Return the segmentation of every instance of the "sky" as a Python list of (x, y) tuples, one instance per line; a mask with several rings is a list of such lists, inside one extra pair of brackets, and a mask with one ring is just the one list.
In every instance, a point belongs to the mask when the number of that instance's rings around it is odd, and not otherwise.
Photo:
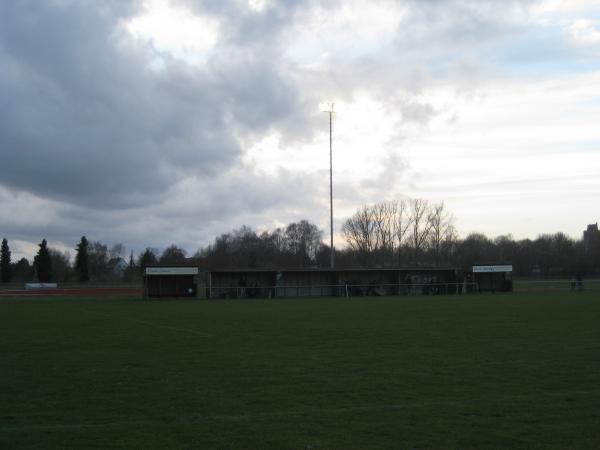
[(598, 0), (113, 0), (18, 0), (0, 2), (0, 236), (8, 238), (14, 258), (33, 256), (42, 237), (53, 248), (72, 251), (82, 235), (110, 244), (120, 243), (137, 253), (147, 246), (161, 249), (174, 243), (192, 254), (221, 234), (246, 225), (261, 231), (306, 219), (321, 227), (328, 242), (329, 216), (329, 119), (324, 107), (334, 102), (333, 147), (334, 244), (342, 247), (341, 223), (362, 205), (416, 197), (446, 204), (462, 237), (477, 231), (492, 237), (509, 234), (518, 239), (562, 231), (577, 239), (588, 224), (600, 221), (600, 4)]

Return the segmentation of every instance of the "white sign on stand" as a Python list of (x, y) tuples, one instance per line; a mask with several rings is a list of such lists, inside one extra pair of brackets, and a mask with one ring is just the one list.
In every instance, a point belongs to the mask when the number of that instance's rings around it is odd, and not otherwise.
[(25, 285), (25, 289), (55, 289), (58, 287), (57, 283), (26, 283)]
[(473, 273), (489, 273), (508, 272), (512, 272), (513, 268), (512, 265), (481, 265), (479, 266), (473, 266), (472, 269)]

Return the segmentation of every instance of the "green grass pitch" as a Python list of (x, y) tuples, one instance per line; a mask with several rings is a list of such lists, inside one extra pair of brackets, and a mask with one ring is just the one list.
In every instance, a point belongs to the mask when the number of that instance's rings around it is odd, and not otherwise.
[(557, 294), (495, 294), (447, 297), (196, 301), (115, 299), (0, 299), (0, 447), (49, 449), (113, 448), (282, 449), (415, 449), (600, 448), (600, 295), (589, 291)]

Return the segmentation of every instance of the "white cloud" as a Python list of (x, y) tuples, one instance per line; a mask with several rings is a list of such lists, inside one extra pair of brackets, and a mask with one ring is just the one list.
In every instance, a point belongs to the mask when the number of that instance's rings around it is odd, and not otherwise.
[(571, 24), (568, 29), (573, 40), (577, 43), (583, 45), (600, 45), (600, 22), (596, 22), (588, 19), (578, 19)]
[(534, 14), (539, 15), (546, 15), (550, 14), (555, 15), (563, 15), (571, 13), (580, 13), (583, 11), (597, 10), (599, 7), (597, 0), (544, 0), (534, 3), (531, 9)]
[(406, 12), (402, 4), (391, 1), (382, 1), (364, 2), (357, 0), (342, 2), (340, 7), (335, 9), (322, 7), (314, 9), (311, 14), (303, 17), (303, 22), (295, 24), (288, 34), (289, 43), (286, 48), (286, 55), (297, 63), (306, 66), (313, 67), (335, 61), (350, 59), (377, 53), (392, 43), (398, 28)]
[[(171, 0), (145, 0), (144, 5), (144, 10), (142, 14), (129, 19), (123, 24), (125, 28), (134, 38), (151, 44), (156, 51), (184, 61), (191, 64), (203, 64), (212, 53), (219, 36), (219, 22), (209, 17), (199, 15), (181, 5), (174, 4)], [(160, 55), (155, 56), (160, 60)]]
[(269, 0), (248, 0), (248, 5), (252, 11), (257, 12), (255, 13), (260, 13), (264, 12), (267, 8), (271, 6), (272, 1), (271, 3)]
[(582, 226), (600, 215), (593, 199), (600, 188), (600, 131), (594, 124), (600, 116), (600, 99), (596, 96), (600, 88), (600, 71), (584, 75), (569, 75), (555, 80), (498, 82), (486, 85), (486, 95), (475, 100), (458, 98), (455, 106), (459, 121), (448, 123), (439, 118), (432, 122), (429, 132), (413, 145), (410, 164), (421, 175), (419, 184), (410, 195), (445, 200), (458, 217), (462, 233), (478, 230), (493, 234), (510, 232), (519, 237), (563, 230), (577, 237)]

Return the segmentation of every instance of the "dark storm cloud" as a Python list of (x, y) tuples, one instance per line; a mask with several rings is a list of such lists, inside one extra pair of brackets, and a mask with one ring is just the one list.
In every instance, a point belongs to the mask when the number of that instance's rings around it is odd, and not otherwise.
[[(0, 168), (2, 185), (25, 190), (41, 196), (101, 207), (118, 207), (147, 202), (159, 195), (183, 173), (191, 172), (209, 175), (230, 165), (240, 154), (239, 146), (228, 130), (221, 99), (215, 95), (216, 82), (208, 76), (190, 72), (176, 66), (160, 73), (148, 69), (150, 55), (123, 35), (117, 27), (120, 16), (108, 14), (101, 8), (78, 2), (3, 2), (0, 8), (0, 66), (7, 68), (0, 75), (0, 102), (6, 112), (0, 121), (0, 147), (5, 157)], [(133, 10), (122, 7), (119, 12)]]
[[(69, 243), (83, 234), (110, 242), (122, 241), (135, 248), (175, 242), (190, 249), (244, 223), (256, 226), (287, 220), (328, 217), (319, 199), (327, 185), (320, 174), (268, 173), (243, 161), (247, 146), (274, 132), (284, 145), (311, 141), (324, 123), (316, 105), (330, 98), (351, 99), (356, 91), (365, 90), (402, 112), (402, 122), (426, 124), (438, 112), (425, 101), (413, 98), (438, 76), (437, 64), (463, 65), (462, 55), (453, 53), (452, 43), (489, 41), (520, 24), (513, 17), (527, 1), (383, 1), (390, 7), (405, 6), (408, 11), (391, 40), (392, 46), (369, 55), (333, 54), (325, 67), (314, 70), (296, 66), (285, 57), (287, 48), (316, 10), (332, 14), (344, 1), (284, 0), (269, 2), (262, 11), (254, 11), (242, 0), (172, 0), (214, 20), (219, 24), (219, 38), (203, 65), (198, 68), (132, 38), (121, 25), (144, 10), (141, 0), (17, 0), (0, 2), (0, 186), (0, 203), (9, 213), (0, 218), (0, 232), (37, 243), (42, 235)], [(389, 179), (406, 170), (405, 162), (390, 152), (383, 175)], [(365, 194), (349, 185), (338, 188), (345, 201)]]
[(60, 243), (72, 248), (82, 233), (90, 239), (109, 243), (122, 242), (137, 252), (149, 245), (161, 246), (174, 243), (194, 252), (200, 244), (211, 242), (214, 237), (244, 224), (259, 228), (274, 228), (282, 216), (282, 211), (289, 211), (288, 220), (300, 220), (306, 217), (306, 210), (310, 210), (313, 217), (327, 216), (327, 203), (319, 200), (326, 198), (325, 192), (328, 186), (325, 174), (300, 175), (283, 171), (271, 175), (249, 172), (244, 167), (228, 171), (224, 176), (212, 178), (191, 178), (169, 189), (166, 195), (170, 201), (162, 203), (140, 205), (136, 208), (101, 210), (37, 198), (30, 194), (16, 193), (0, 188), (0, 203), (5, 214), (0, 218), (0, 235), (10, 239), (39, 241), (43, 237), (47, 237), (51, 245)]
[[(101, 207), (125, 207), (154, 200), (179, 178), (189, 173), (210, 175), (225, 170), (242, 154), (237, 140), (278, 128), (292, 137), (310, 137), (315, 97), (303, 93), (279, 59), (284, 35), (296, 19), (308, 15), (316, 1), (278, 1), (258, 14), (236, 1), (179, 0), (183, 4), (217, 17), (224, 31), (208, 70), (190, 71), (180, 65), (170, 64), (160, 73), (149, 69), (153, 55), (148, 49), (138, 46), (119, 31), (118, 22), (139, 11), (140, 3), (133, 1), (92, 2), (72, 1), (31, 1), (3, 2), (0, 6), (0, 64), (4, 69), (0, 74), (0, 102), (6, 112), (0, 120), (0, 147), (5, 157), (0, 168), (1, 184), (45, 197)], [(500, 6), (497, 2), (455, 2), (428, 1), (412, 3), (411, 16), (422, 30), (441, 29), (451, 34), (464, 33), (477, 35), (491, 28), (491, 9)], [(350, 91), (360, 83), (350, 64), (345, 89)], [(409, 32), (418, 38), (419, 30), (415, 25), (400, 35), (404, 40)], [(369, 80), (378, 81), (374, 73), (366, 73)], [(327, 2), (327, 8), (334, 9), (338, 2)]]
[[(0, 64), (4, 69), (0, 75), (0, 101), (6, 113), (0, 121), (0, 147), (7, 156), (0, 167), (1, 184), (45, 197), (96, 207), (111, 208), (128, 207), (155, 201), (178, 179), (191, 173), (212, 176), (235, 164), (241, 154), (238, 141), (276, 129), (284, 132), (284, 138), (310, 139), (318, 95), (300, 94), (303, 86), (296, 85), (280, 57), (284, 36), (298, 16), (307, 15), (316, 1), (279, 1), (258, 14), (236, 1), (180, 0), (206, 14), (213, 14), (219, 21), (224, 34), (207, 69), (192, 71), (180, 64), (170, 64), (162, 71), (149, 70), (153, 55), (146, 47), (138, 46), (119, 30), (118, 22), (139, 11), (140, 3), (133, 1), (93, 2), (69, 1), (36, 2), (32, 1), (4, 2), (0, 5)], [(439, 22), (451, 24), (451, 33), (477, 33), (489, 28), (490, 9), (495, 2), (463, 3), (430, 1), (415, 3), (411, 8), (413, 19), (424, 28), (445, 29)], [(337, 77), (350, 93), (359, 81), (351, 63), (345, 75), (342, 66)], [(367, 69), (361, 73), (373, 81), (377, 77)], [(418, 28), (408, 26), (407, 31), (418, 37)], [(337, 2), (329, 2), (327, 8), (335, 8)]]
[[(152, 67), (157, 54), (125, 33), (119, 24), (141, 11), (140, 2), (22, 1), (0, 3), (0, 102), (5, 112), (0, 119), (0, 186), (5, 214), (0, 221), (0, 232), (14, 239), (37, 241), (41, 235), (67, 243), (84, 233), (111, 242), (122, 240), (137, 248), (154, 241), (207, 241), (222, 223), (237, 223), (236, 218), (260, 225), (259, 215), (276, 207), (302, 208), (297, 201), (299, 192), (306, 192), (303, 205), (311, 204), (313, 186), (288, 176), (267, 177), (242, 166), (240, 140), (257, 139), (270, 130), (287, 127), (290, 135), (302, 133), (304, 106), (295, 86), (285, 78), (278, 57), (267, 57), (271, 44), (252, 49), (248, 43), (264, 32), (276, 34), (289, 19), (288, 13), (297, 7), (294, 2), (282, 3), (270, 14), (244, 18), (231, 16), (235, 5), (216, 2), (209, 5), (214, 13), (227, 13), (220, 18), (228, 32), (206, 67), (198, 69), (168, 58), (159, 70)], [(196, 180), (192, 192), (178, 190), (179, 182), (186, 179)], [(193, 224), (199, 216), (205, 218), (201, 234)], [(247, 32), (247, 43), (240, 39)]]

